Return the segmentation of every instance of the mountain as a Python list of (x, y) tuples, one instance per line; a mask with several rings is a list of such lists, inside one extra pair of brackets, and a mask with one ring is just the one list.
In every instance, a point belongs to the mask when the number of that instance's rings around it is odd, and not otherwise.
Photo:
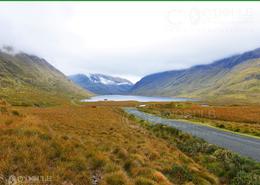
[(89, 74), (85, 75), (83, 74), (77, 74), (75, 75), (69, 76), (70, 79), (77, 84), (86, 89), (96, 94), (104, 95), (105, 94), (124, 94), (126, 93), (132, 88), (133, 84), (129, 81), (125, 79), (117, 77), (113, 77), (108, 75), (100, 74)]
[(169, 96), (186, 97), (213, 100), (231, 100), (252, 101), (252, 102), (259, 101), (260, 103), (260, 48), (255, 50), (236, 55), (219, 60), (207, 65), (199, 65), (186, 69), (169, 71), (153, 74), (146, 76), (136, 83), (131, 90), (131, 94), (155, 96)]
[(14, 105), (31, 105), (40, 106), (53, 105), (70, 102), (73, 99), (79, 99), (88, 97), (92, 94), (85, 90), (80, 87), (76, 85), (63, 74), (46, 61), (46, 60), (33, 55), (27, 54), (22, 52), (14, 53), (10, 47), (8, 48), (2, 48), (0, 51), (0, 98), (7, 100), (10, 103)]

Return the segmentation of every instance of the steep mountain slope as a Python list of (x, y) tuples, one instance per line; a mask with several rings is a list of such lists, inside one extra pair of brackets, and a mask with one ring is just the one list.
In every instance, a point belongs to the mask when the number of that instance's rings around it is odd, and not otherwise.
[(91, 94), (76, 85), (68, 79), (67, 79), (65, 75), (56, 69), (45, 60), (36, 56), (30, 55), (23, 53), (14, 54), (7, 52), (2, 49), (0, 52), (0, 98), (4, 98), (11, 103), (17, 105), (34, 105), (38, 106), (63, 103), (71, 101), (71, 99), (86, 98)]
[(173, 96), (181, 96), (205, 99), (213, 99), (218, 98), (219, 100), (230, 99), (249, 100), (256, 101), (255, 97), (260, 97), (260, 81), (259, 77), (260, 71), (259, 61), (260, 55), (260, 49), (256, 49), (239, 55), (237, 55), (220, 60), (208, 65), (195, 66), (185, 70), (169, 71), (150, 75), (145, 77), (135, 84), (131, 91), (132, 94), (146, 95)]
[(108, 94), (124, 94), (130, 90), (132, 88), (133, 84), (129, 81), (125, 79), (117, 77), (107, 76), (109, 75), (97, 74), (90, 74), (86, 75), (82, 74), (77, 74), (69, 77), (72, 81), (84, 88), (96, 94), (103, 94), (101, 95)]

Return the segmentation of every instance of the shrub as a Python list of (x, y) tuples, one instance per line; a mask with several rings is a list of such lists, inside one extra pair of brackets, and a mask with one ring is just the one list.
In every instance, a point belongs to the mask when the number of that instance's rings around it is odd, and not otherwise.
[(70, 138), (66, 135), (64, 135), (60, 137), (64, 140), (68, 140)]
[(53, 160), (61, 158), (63, 154), (63, 148), (58, 143), (54, 142), (50, 144), (52, 145), (51, 146), (48, 151), (48, 155), (49, 159)]
[(218, 124), (217, 127), (222, 128), (224, 129), (225, 127), (225, 125), (223, 124)]
[(171, 113), (168, 111), (162, 111), (161, 114), (163, 117), (169, 117)]
[(8, 111), (6, 107), (0, 107), (0, 113), (8, 113)]
[(75, 160), (71, 161), (71, 170), (73, 170), (75, 172), (80, 172), (85, 171), (87, 170), (86, 161), (82, 159), (73, 159)]
[(39, 134), (39, 138), (42, 140), (48, 141), (51, 140), (51, 136), (50, 136), (47, 134)]
[(166, 171), (166, 175), (167, 173), (170, 177), (171, 178), (176, 180), (180, 183), (182, 184), (183, 183), (188, 182), (193, 180), (193, 176), (192, 175), (189, 171), (187, 167), (188, 166), (181, 166), (177, 164), (176, 164), (169, 170), (171, 171)]
[(260, 176), (258, 176), (255, 174), (251, 173), (247, 173), (243, 171), (240, 171), (235, 178), (231, 181), (231, 185), (260, 185)]
[(20, 114), (17, 110), (13, 110), (12, 113), (12, 114), (16, 116), (20, 116)]

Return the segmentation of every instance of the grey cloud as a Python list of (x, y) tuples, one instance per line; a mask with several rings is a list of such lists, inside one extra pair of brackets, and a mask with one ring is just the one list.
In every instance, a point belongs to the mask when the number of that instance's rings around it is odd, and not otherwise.
[[(17, 3), (8, 3), (0, 2), (0, 44), (11, 45), (16, 48), (45, 58), (56, 67), (68, 75), (76, 73), (101, 73), (129, 77), (133, 82), (145, 75), (161, 71), (185, 68), (195, 65), (209, 63), (217, 59), (248, 50), (260, 47), (260, 4), (252, 2), (242, 4), (237, 2), (216, 2), (213, 9), (212, 4), (207, 2), (189, 3), (172, 2), (154, 3), (145, 2), (139, 3), (135, 2), (91, 3), (86, 2), (64, 3)], [(224, 6), (229, 12), (220, 13)], [(176, 15), (176, 9), (181, 10), (181, 14)]]

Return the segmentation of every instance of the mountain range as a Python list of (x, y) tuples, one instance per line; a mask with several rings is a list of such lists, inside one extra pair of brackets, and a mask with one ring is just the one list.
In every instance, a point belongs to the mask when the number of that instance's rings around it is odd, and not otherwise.
[(144, 77), (135, 84), (125, 79), (102, 74), (78, 74), (67, 77), (44, 59), (37, 56), (28, 54), (23, 52), (14, 52), (10, 47), (0, 49), (0, 98), (5, 99), (13, 105), (35, 105), (33, 106), (54, 105), (86, 98), (95, 94), (105, 95), (106, 94), (129, 94), (134, 95), (157, 96), (184, 97), (213, 101), (217, 100), (226, 102), (230, 100), (249, 102), (260, 102), (260, 49), (257, 49), (218, 60), (210, 64), (195, 66), (187, 69), (166, 71), (149, 75)]
[(146, 76), (136, 83), (131, 90), (131, 94), (139, 95), (158, 96), (165, 96), (186, 97), (211, 100), (219, 99), (225, 101), (231, 99), (245, 101), (260, 101), (260, 48), (247, 52), (222, 59), (207, 65), (200, 65), (181, 70), (175, 70), (157, 73)]
[(50, 64), (44, 59), (39, 57), (22, 52), (15, 53), (11, 47), (9, 47), (0, 49), (0, 98), (2, 98), (14, 105), (28, 105), (41, 106), (54, 105), (69, 102), (75, 99), (80, 99), (88, 97), (93, 94), (76, 85), (70, 80), (61, 72), (54, 67)]
[(130, 81), (119, 77), (115, 77), (107, 75), (101, 74), (78, 74), (70, 76), (69, 77), (73, 82), (90, 91), (96, 94), (102, 95), (109, 94), (125, 94), (129, 92), (133, 85)]

